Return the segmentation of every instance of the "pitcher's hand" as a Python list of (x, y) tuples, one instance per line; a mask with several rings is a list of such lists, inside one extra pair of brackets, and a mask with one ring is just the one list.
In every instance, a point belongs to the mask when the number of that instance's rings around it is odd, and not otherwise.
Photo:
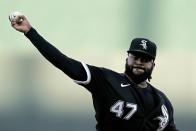
[(18, 31), (23, 32), (25, 34), (30, 30), (31, 26), (30, 24), (24, 15), (20, 15), (19, 14), (18, 19), (11, 19), (10, 15), (9, 18), (9, 19), (11, 23), (12, 27)]

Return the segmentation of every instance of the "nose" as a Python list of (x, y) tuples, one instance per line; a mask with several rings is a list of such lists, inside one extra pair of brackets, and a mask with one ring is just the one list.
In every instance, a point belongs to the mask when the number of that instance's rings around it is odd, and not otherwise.
[(138, 64), (142, 64), (142, 59), (141, 58), (137, 58), (136, 60), (135, 58), (135, 63)]

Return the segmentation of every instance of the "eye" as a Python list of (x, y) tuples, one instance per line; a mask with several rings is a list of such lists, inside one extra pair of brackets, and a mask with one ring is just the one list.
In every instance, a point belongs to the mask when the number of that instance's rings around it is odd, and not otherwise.
[(131, 57), (133, 60), (138, 60), (139, 58), (141, 62), (146, 63), (152, 60), (152, 58), (144, 56), (145, 55), (138, 55), (140, 54), (135, 55), (137, 54), (132, 54)]
[(136, 59), (136, 56), (132, 55), (131, 56), (132, 59)]
[(148, 62), (152, 60), (152, 59), (148, 57), (145, 57), (141, 58), (141, 61), (144, 62)]

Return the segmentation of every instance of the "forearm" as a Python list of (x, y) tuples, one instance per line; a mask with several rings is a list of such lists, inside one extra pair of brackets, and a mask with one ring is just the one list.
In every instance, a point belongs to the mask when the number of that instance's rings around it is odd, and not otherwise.
[(65, 73), (70, 77), (73, 79), (80, 80), (85, 80), (86, 78), (86, 73), (81, 63), (68, 57), (63, 54), (56, 48), (47, 41), (41, 36), (39, 35), (35, 29), (31, 28), (25, 35), (39, 51), (43, 56), (55, 66), (61, 70)]

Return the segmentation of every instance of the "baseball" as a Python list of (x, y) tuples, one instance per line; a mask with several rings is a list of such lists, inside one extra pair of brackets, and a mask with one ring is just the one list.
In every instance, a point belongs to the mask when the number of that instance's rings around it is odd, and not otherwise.
[(19, 23), (23, 21), (23, 19), (19, 17), (23, 15), (19, 12), (17, 11), (15, 11), (13, 12), (9, 15), (10, 21), (17, 20), (15, 21)]

